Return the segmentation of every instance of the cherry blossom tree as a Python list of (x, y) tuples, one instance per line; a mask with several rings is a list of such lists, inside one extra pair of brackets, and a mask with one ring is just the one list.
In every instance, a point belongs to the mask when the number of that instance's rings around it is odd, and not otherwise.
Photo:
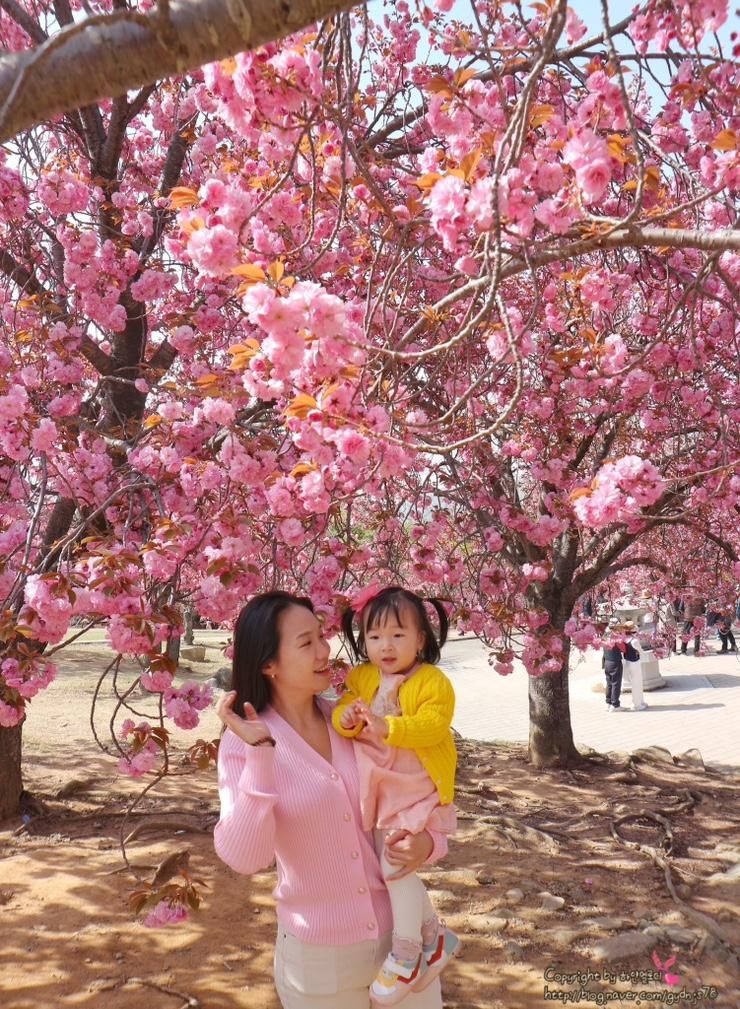
[(53, 674), (53, 655), (73, 626), (103, 625), (117, 657), (106, 672), (122, 719), (129, 715), (119, 656), (135, 656), (157, 715), (151, 722), (124, 721), (110, 745), (132, 775), (148, 774), (166, 760), (165, 717), (193, 727), (206, 696), (194, 683), (178, 684), (163, 647), (180, 629), (179, 605), (187, 600), (204, 618), (228, 625), (249, 593), (276, 584), (308, 591), (332, 628), (348, 595), (368, 578), (397, 579), (452, 600), (457, 622), (489, 643), (495, 672), (506, 675), (520, 657), (530, 675), (531, 761), (543, 767), (577, 760), (568, 710), (568, 651), (595, 642), (598, 631), (578, 613), (578, 601), (605, 581), (649, 579), (657, 595), (675, 590), (687, 572), (668, 560), (675, 544), (693, 544), (692, 584), (737, 582), (738, 476), (737, 291), (740, 263), (735, 201), (740, 175), (736, 145), (738, 68), (710, 33), (726, 19), (726, 4), (650, 1), (617, 25), (602, 2), (602, 30), (593, 38), (564, 2), (537, 3), (530, 18), (515, 4), (476, 2), (463, 22), (445, 0), (431, 7), (397, 1), (375, 22), (362, 10), (154, 87), (85, 108), (9, 144), (1, 171), (3, 368), (0, 402), (3, 641), (0, 760), (14, 770), (1, 812), (12, 810), (20, 785), (20, 729), (25, 705)]

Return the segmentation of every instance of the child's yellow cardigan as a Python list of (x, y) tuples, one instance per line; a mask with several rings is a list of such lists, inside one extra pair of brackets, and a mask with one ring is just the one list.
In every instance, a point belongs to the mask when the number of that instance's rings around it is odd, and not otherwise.
[[(446, 675), (435, 665), (424, 663), (401, 685), (398, 695), (402, 716), (386, 716), (388, 732), (385, 742), (391, 746), (413, 749), (437, 788), (441, 805), (453, 802), (457, 755), (451, 728), (455, 702), (453, 687)], [(358, 700), (370, 704), (380, 685), (381, 673), (372, 663), (363, 663), (350, 671), (346, 681), (346, 690), (332, 712), (333, 726), (341, 736), (350, 737), (358, 735), (362, 727), (348, 730), (340, 725), (341, 714), (347, 706)]]

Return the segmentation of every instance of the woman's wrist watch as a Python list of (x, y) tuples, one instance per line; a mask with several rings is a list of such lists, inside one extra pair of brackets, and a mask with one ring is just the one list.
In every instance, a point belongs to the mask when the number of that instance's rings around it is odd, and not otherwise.
[(254, 742), (248, 745), (255, 746), (261, 746), (266, 745), (275, 746), (275, 740), (272, 736), (267, 736)]

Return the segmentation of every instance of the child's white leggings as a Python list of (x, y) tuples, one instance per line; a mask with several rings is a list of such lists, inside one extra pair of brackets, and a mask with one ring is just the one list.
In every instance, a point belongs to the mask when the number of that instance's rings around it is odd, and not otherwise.
[(385, 856), (385, 838), (388, 831), (374, 829), (374, 843), (390, 898), (393, 921), (393, 933), (400, 938), (421, 942), (422, 924), (435, 917), (434, 910), (423, 883), (416, 873), (411, 873), (397, 880), (389, 880), (388, 877), (399, 871), (399, 867), (391, 864)]

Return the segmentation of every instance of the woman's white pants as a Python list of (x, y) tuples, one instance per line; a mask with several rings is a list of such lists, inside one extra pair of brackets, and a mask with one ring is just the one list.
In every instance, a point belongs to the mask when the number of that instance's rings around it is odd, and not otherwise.
[[(339, 946), (327, 946), (304, 943), (279, 926), (276, 944), (274, 962), (275, 984), (283, 1009), (370, 1009), (369, 989), (390, 947), (391, 933), (379, 939)], [(410, 993), (402, 1002), (403, 1009), (443, 1009), (440, 982), (438, 978), (423, 993)]]

